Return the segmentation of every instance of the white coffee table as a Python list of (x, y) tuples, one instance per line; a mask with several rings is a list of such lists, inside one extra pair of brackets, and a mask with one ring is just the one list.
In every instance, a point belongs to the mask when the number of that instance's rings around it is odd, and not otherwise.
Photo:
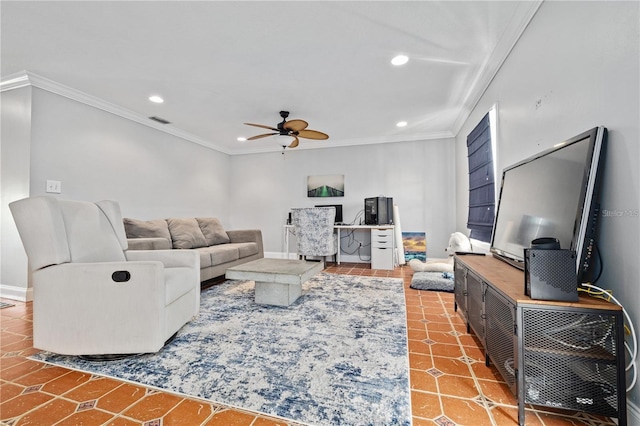
[(288, 306), (300, 297), (302, 284), (324, 269), (324, 262), (316, 262), (300, 260), (274, 259), (263, 258), (226, 269), (225, 277), (229, 279), (255, 281), (255, 302), (261, 304), (283, 306)]

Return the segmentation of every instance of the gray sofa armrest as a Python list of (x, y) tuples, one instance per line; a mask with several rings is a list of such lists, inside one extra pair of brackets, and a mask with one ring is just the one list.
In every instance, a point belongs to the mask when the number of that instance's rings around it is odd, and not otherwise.
[(264, 252), (262, 236), (261, 230), (255, 229), (250, 229), (248, 230), (234, 230), (226, 231), (231, 243), (254, 242), (258, 244), (259, 253), (262, 258), (264, 256)]
[(128, 246), (128, 250), (165, 250), (172, 249), (172, 243), (165, 238), (157, 237), (151, 238), (127, 238)]

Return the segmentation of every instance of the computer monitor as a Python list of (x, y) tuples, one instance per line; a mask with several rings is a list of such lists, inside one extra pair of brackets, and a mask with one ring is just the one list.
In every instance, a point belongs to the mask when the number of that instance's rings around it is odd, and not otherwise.
[(343, 223), (342, 205), (338, 204), (332, 204), (328, 205), (317, 205), (314, 207), (335, 207), (336, 213), (334, 223), (336, 224)]

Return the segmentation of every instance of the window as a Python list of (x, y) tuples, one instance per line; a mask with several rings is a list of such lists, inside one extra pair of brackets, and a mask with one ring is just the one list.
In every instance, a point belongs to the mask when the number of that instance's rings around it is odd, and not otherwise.
[(470, 231), (470, 238), (485, 242), (490, 242), (492, 233), (495, 211), (495, 178), (493, 149), (494, 145), (492, 136), (493, 132), (491, 124), (495, 109), (486, 114), (480, 122), (467, 137), (469, 176), (469, 207), (467, 227)]

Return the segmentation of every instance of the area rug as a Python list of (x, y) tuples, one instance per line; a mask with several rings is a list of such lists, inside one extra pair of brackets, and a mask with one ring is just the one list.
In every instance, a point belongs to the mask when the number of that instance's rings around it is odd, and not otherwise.
[(304, 285), (302, 296), (289, 307), (263, 306), (254, 304), (254, 282), (228, 281), (202, 291), (201, 311), (197, 318), (181, 329), (176, 338), (158, 353), (134, 356), (119, 361), (97, 362), (43, 352), (33, 355), (33, 359), (95, 374), (116, 378), (311, 425), (411, 425), (411, 419), (407, 348), (406, 315), (402, 279), (363, 277), (321, 273)]

